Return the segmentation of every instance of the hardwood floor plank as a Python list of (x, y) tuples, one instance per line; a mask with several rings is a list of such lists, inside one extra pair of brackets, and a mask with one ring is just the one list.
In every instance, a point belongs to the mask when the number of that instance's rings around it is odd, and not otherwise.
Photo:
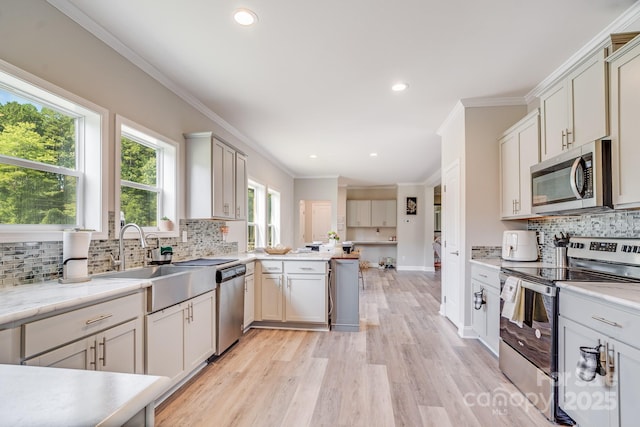
[(535, 426), (545, 427), (553, 425), (527, 401), (508, 402), (507, 407), (496, 403), (496, 397), (522, 396), (498, 369), (497, 358), (476, 340), (461, 339), (452, 323), (440, 315), (440, 272), (400, 272), (389, 270), (367, 269), (365, 273), (366, 290), (360, 289), (360, 332), (328, 332), (252, 329), (228, 352), (210, 365), (156, 409), (156, 426), (236, 426), (240, 427), (313, 426), (347, 427), (392, 426)]

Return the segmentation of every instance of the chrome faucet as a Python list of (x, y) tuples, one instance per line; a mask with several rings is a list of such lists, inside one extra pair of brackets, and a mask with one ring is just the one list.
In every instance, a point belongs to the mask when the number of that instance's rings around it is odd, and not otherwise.
[(126, 229), (131, 227), (137, 230), (139, 234), (140, 238), (141, 248), (146, 248), (147, 244), (145, 240), (144, 232), (142, 230), (137, 224), (133, 223), (129, 223), (121, 227), (119, 235), (119, 261), (115, 261), (114, 264), (120, 266), (120, 271), (126, 271), (126, 257), (124, 253), (125, 250), (124, 245), (124, 233)]

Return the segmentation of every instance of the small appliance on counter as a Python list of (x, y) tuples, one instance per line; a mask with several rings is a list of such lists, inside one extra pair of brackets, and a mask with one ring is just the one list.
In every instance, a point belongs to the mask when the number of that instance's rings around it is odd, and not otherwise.
[(73, 229), (75, 230), (64, 230), (63, 235), (63, 276), (58, 281), (61, 283), (74, 283), (85, 282), (91, 280), (88, 274), (88, 254), (91, 237), (91, 230)]
[(502, 251), (502, 259), (510, 261), (538, 261), (538, 249), (536, 231), (520, 230), (508, 230), (503, 232)]

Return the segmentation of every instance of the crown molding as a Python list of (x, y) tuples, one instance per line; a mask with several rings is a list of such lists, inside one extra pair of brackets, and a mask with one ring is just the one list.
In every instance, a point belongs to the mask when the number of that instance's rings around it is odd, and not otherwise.
[(235, 137), (271, 161), (292, 178), (295, 174), (270, 153), (249, 138), (200, 101), (199, 99), (167, 77), (160, 71), (124, 44), (117, 38), (83, 12), (68, 0), (47, 0), (48, 3), (96, 37), (161, 84), (191, 106)]
[(570, 71), (583, 62), (583, 60), (598, 50), (603, 49), (610, 44), (610, 34), (619, 32), (623, 32), (634, 22), (640, 19), (640, 0), (629, 8), (568, 59), (528, 93), (524, 96), (527, 104), (531, 103), (534, 99), (539, 97), (547, 88), (551, 87), (563, 79)]

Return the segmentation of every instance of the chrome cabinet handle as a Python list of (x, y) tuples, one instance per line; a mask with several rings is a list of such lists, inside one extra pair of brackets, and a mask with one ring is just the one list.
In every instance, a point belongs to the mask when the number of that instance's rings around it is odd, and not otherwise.
[(301, 270), (309, 271), (314, 269), (310, 267), (309, 267), (301, 267)]
[(101, 343), (98, 344), (101, 346), (102, 346), (102, 357), (98, 359), (102, 361), (102, 365), (103, 367), (106, 366), (107, 356), (107, 352), (106, 347), (107, 349), (106, 342), (106, 338), (104, 335)]
[(453, 251), (455, 252), (451, 252), (449, 253), (457, 256), (459, 256), (459, 251)]
[(596, 320), (614, 327), (622, 327), (622, 325), (614, 321), (611, 321), (602, 317), (591, 315), (592, 319)]
[(112, 314), (108, 314), (106, 315), (102, 315), (92, 319), (87, 320), (84, 324), (88, 325), (104, 320), (109, 318), (113, 316)]
[(484, 274), (480, 273), (479, 272), (479, 276), (484, 278), (488, 278), (488, 276)]
[(95, 370), (96, 362), (97, 353), (96, 348), (96, 343), (94, 339), (92, 347), (91, 345), (90, 347), (90, 351), (93, 351), (93, 358), (92, 362), (90, 359), (89, 365), (94, 365), (94, 368)]

